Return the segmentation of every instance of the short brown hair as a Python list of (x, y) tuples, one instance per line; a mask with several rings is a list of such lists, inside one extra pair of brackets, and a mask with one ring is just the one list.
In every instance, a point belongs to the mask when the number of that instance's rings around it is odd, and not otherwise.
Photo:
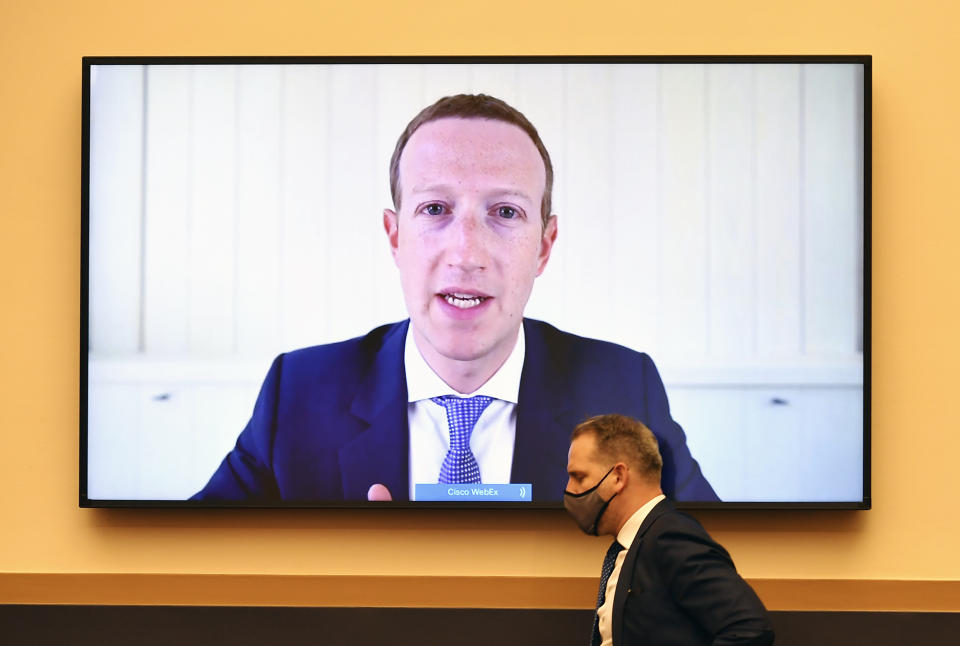
[(425, 108), (412, 119), (398, 139), (390, 163), (390, 188), (394, 207), (399, 210), (400, 206), (400, 189), (399, 162), (406, 145), (413, 133), (426, 123), (443, 118), (485, 119), (503, 122), (517, 126), (529, 136), (540, 154), (544, 164), (546, 177), (544, 192), (541, 202), (541, 214), (542, 226), (545, 227), (551, 214), (552, 203), (553, 169), (549, 154), (536, 129), (523, 114), (502, 100), (485, 94), (459, 94), (442, 98)]
[(597, 454), (609, 462), (623, 461), (653, 482), (659, 483), (663, 464), (656, 437), (648, 427), (638, 420), (619, 414), (608, 414), (592, 417), (579, 424), (574, 430), (571, 436), (571, 441), (582, 435), (590, 433), (595, 437)]

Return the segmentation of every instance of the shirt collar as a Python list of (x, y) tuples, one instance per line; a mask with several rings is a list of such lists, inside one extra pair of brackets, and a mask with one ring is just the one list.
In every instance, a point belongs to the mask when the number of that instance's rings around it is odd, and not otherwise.
[[(404, 352), (404, 360), (408, 397), (408, 403), (456, 393), (428, 365), (417, 347), (411, 328), (412, 322), (407, 331)], [(461, 396), (485, 395), (496, 399), (518, 404), (519, 388), (525, 353), (525, 338), (523, 326), (521, 324), (515, 346), (505, 362), (491, 378), (474, 392)]]
[(633, 513), (620, 530), (617, 535), (617, 542), (626, 548), (631, 546), (641, 525), (651, 510), (661, 501), (665, 499), (665, 495), (660, 494), (650, 500)]

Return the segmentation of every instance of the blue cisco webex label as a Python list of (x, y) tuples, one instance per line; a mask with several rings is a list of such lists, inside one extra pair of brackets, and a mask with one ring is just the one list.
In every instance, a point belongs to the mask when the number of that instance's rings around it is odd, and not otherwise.
[(420, 501), (488, 501), (528, 502), (532, 500), (532, 486), (528, 484), (415, 484), (415, 500)]

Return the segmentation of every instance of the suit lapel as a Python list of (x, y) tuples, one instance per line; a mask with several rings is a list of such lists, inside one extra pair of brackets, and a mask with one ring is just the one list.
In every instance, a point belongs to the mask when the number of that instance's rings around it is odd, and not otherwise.
[(368, 487), (377, 483), (386, 485), (394, 500), (409, 500), (409, 454), (406, 380), (403, 359), (404, 344), (409, 321), (398, 324), (385, 334), (382, 344), (374, 356), (370, 369), (361, 381), (349, 411), (369, 427), (340, 449), (339, 456), (345, 500), (366, 500)]
[(565, 386), (567, 372), (555, 365), (541, 327), (537, 322), (525, 318), (524, 327), (526, 348), (519, 391), (514, 454), (510, 482), (532, 484), (534, 496), (541, 500), (557, 500), (561, 496), (566, 478), (568, 440), (573, 427), (580, 421), (571, 412), (569, 399), (564, 395), (571, 390)]
[[(387, 332), (350, 406), (350, 412), (369, 427), (341, 448), (339, 454), (345, 500), (365, 500), (369, 486), (376, 483), (385, 484), (395, 500), (409, 500), (409, 437), (407, 410), (407, 393), (403, 355), (409, 319)], [(557, 364), (557, 358), (551, 355), (543, 324), (525, 318), (524, 323), (526, 348), (520, 386), (514, 454), (510, 482), (531, 484), (538, 499), (559, 499), (566, 481), (566, 466), (569, 435), (575, 425), (581, 421), (573, 411), (568, 396), (568, 367)]]
[(633, 575), (644, 534), (658, 517), (670, 510), (672, 506), (666, 498), (655, 505), (642, 522), (632, 543), (629, 548), (621, 569), (615, 593), (612, 617), (612, 639), (614, 646), (621, 643), (622, 628), (624, 607), (631, 590)]

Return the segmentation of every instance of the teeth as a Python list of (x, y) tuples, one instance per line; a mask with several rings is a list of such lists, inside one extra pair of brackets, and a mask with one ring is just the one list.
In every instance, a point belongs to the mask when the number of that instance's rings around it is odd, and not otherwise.
[(448, 304), (452, 305), (459, 308), (464, 309), (475, 307), (485, 300), (480, 297), (471, 296), (463, 294), (445, 294), (444, 298)]

